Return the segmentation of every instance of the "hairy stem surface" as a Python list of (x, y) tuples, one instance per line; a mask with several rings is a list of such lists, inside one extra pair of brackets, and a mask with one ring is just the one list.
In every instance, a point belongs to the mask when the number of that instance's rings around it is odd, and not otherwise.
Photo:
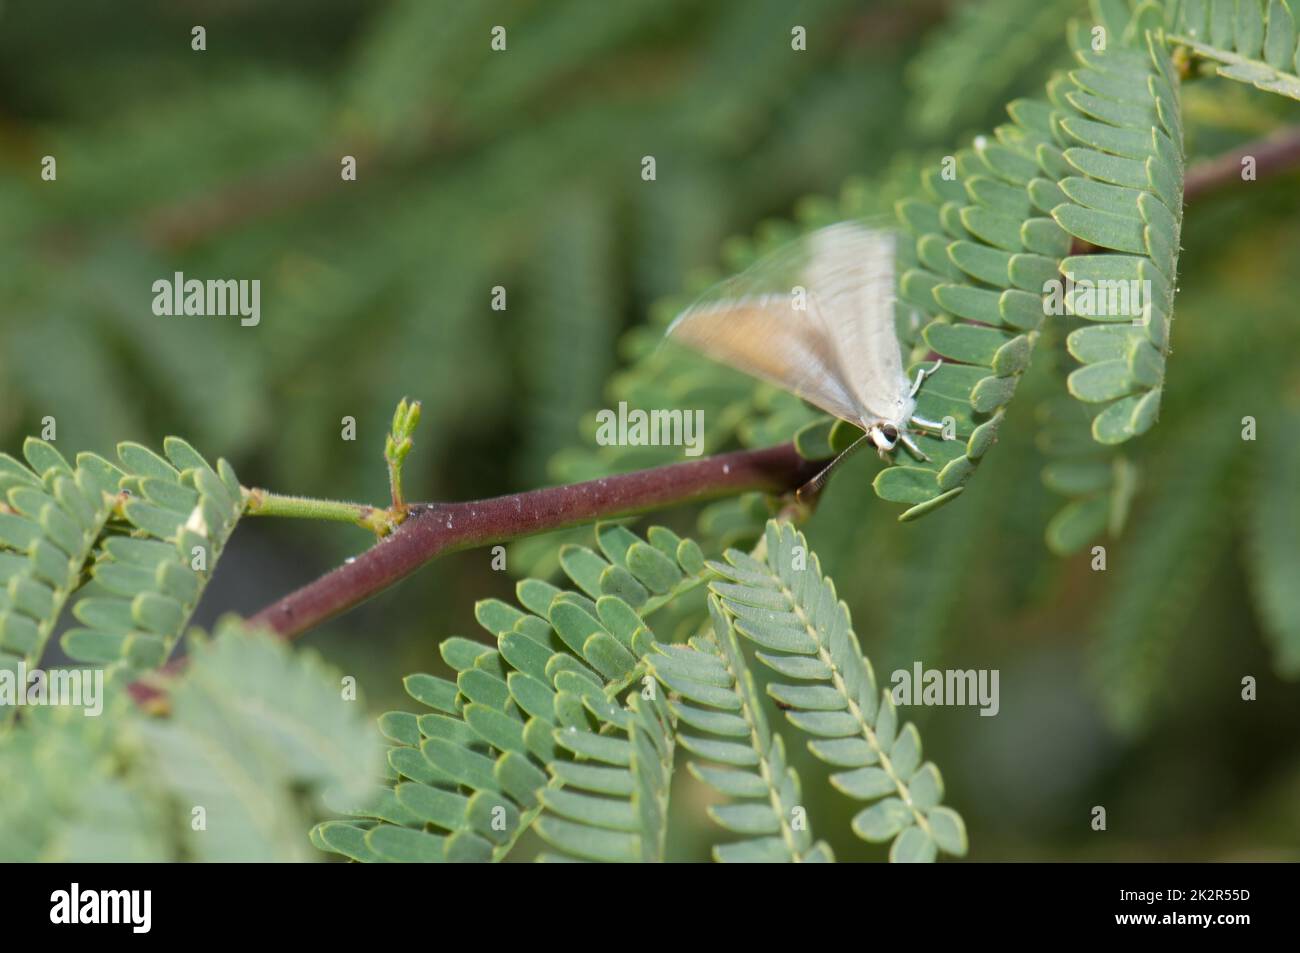
[(780, 492), (796, 490), (821, 467), (801, 457), (790, 442), (772, 448), (736, 452), (563, 486), (546, 488), (485, 500), (454, 503), (410, 504), (406, 521), (389, 536), (349, 562), (261, 610), (249, 620), (251, 625), (265, 626), (286, 637), (294, 637), (377, 594), (443, 554), (606, 519), (633, 515), (661, 508), (753, 491)]

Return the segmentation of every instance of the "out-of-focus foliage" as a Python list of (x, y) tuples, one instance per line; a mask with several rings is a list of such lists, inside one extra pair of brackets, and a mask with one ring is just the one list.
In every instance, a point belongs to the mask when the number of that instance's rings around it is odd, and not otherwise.
[(907, 75), (915, 91), (908, 108), (919, 128), (950, 136), (955, 131), (981, 129), (1002, 119), (1003, 105), (1020, 93), (1032, 91), (1045, 63), (1060, 63), (1061, 23), (1083, 12), (1087, 5), (1081, 0), (989, 0), (954, 4), (950, 17), (927, 35), (919, 52), (908, 65)]
[(7, 861), (209, 860), (278, 861), (313, 859), (301, 832), (324, 811), (322, 799), (345, 802), (365, 788), (367, 770), (379, 770), (379, 744), (360, 703), (345, 696), (337, 676), (313, 652), (295, 652), (271, 634), (247, 632), (233, 619), (208, 642), (198, 635), (188, 672), (171, 687), (168, 718), (154, 718), (139, 710), (116, 679), (106, 678), (101, 712), (72, 707), (26, 709), (22, 723), (0, 738), (0, 859)]
[[(707, 450), (783, 441), (816, 415), (787, 396), (658, 344), (664, 322), (698, 290), (788, 237), (846, 214), (885, 215), (971, 133), (997, 126), (1004, 102), (1039, 92), (1054, 66), (1079, 71), (1065, 39), (1068, 14), (1096, 22), (1084, 3), (1041, 3), (1008, 33), (1009, 0), (552, 3), (301, 2), (204, 8), (208, 50), (189, 49), (193, 13), (167, 4), (6, 4), (0, 18), (0, 434), (11, 453), (54, 417), (58, 446), (109, 452), (123, 438), (154, 446), (171, 431), (231, 460), (245, 480), (286, 492), (382, 501), (387, 492), (378, 443), (400, 394), (422, 400), (426, 423), (405, 472), (409, 498), (468, 498), (680, 458), (674, 448), (585, 448), (595, 409), (628, 402), (707, 409)], [(1228, 183), (1188, 206), (1181, 225), (1174, 344), (1156, 423), (1116, 459), (1088, 439), (1089, 414), (1064, 391), (1069, 325), (1050, 318), (989, 455), (958, 501), (906, 526), (869, 489), (877, 462), (863, 453), (843, 466), (805, 529), (883, 682), (913, 666), (1001, 671), (1001, 713), (919, 708), (910, 712), (968, 825), (973, 858), (1295, 857), (1300, 850), (1300, 754), (1294, 735), (1299, 627), (1295, 603), (1297, 454), (1292, 275), (1300, 272), (1296, 176)], [(308, 637), (387, 710), (404, 673), (425, 668), (435, 633), (470, 630), (472, 597), (510, 592), (484, 552), (447, 558), (398, 591)], [(244, 523), (235, 534), (198, 615), (253, 610), (364, 544), (352, 529)], [(1181, 84), (1188, 165), (1294, 120), (1286, 100), (1229, 78)], [(179, 271), (190, 277), (261, 278), (263, 319), (255, 329), (228, 319), (154, 317), (151, 283)], [(850, 833), (855, 805), (822, 781), (825, 769), (798, 744), (788, 751), (816, 830), (841, 859), (884, 856)], [(98, 805), (119, 806), (103, 856), (172, 857), (172, 843), (148, 824), (149, 802), (127, 774), (85, 789)], [(663, 517), (713, 551), (752, 543), (772, 504), (753, 497)], [(716, 795), (677, 771), (664, 856), (706, 857), (717, 831), (696, 820)], [(511, 547), (511, 575), (560, 571), (555, 539)], [(1279, 14), (1271, 2), (1258, 55), (1284, 73)], [(1062, 491), (1081, 500), (1083, 533), (1054, 522)], [(1215, 48), (1249, 56), (1250, 11)], [(110, 742), (65, 737), (78, 760)], [(1088, 811), (1106, 804), (1111, 830), (1091, 832)], [(1127, 18), (1127, 3), (1103, 2), (1100, 20)], [(13, 747), (40, 725), (40, 712), (7, 737)], [(1043, 549), (1048, 526), (1057, 549), (1086, 548), (1064, 560)], [(489, 49), (494, 24), (507, 26), (507, 50)], [(58, 158), (57, 182), (40, 180), (45, 155)], [(793, 25), (807, 27), (808, 50), (791, 50)], [(357, 157), (357, 181), (338, 176), (345, 155)], [(357, 419), (358, 440), (340, 439), (345, 416)], [(656, 180), (640, 177), (645, 155), (656, 157)], [(1243, 679), (1256, 680), (1257, 701), (1242, 701)], [(496, 286), (507, 290), (507, 310), (491, 309)], [(1063, 474), (1060, 451), (1082, 451)]]
[[(250, 6), (211, 12), (206, 53), (189, 50), (190, 14), (147, 3), (107, 14), (86, 3), (78, 18), (30, 4), (5, 10), (5, 71), (14, 84), (1, 197), (6, 308), (2, 409), (8, 433), (53, 414), (67, 442), (105, 452), (116, 442), (105, 435), (179, 432), (234, 459), (260, 459), (259, 483), (357, 497), (375, 489), (369, 458), (337, 437), (342, 416), (356, 416), (363, 437), (407, 391), (424, 402), (424, 493), (479, 485), (430, 462), (497, 431), (517, 435), (530, 453), (494, 477), (494, 485), (540, 477), (539, 463), (568, 437), (613, 366), (612, 334), (648, 296), (676, 289), (684, 269), (705, 259), (729, 228), (835, 180), (851, 167), (871, 168), (868, 140), (891, 124), (897, 55), (880, 50), (850, 0), (814, 0), (798, 7), (817, 53), (791, 55), (788, 2), (469, 3), (408, 0), (359, 9), (343, 4), (288, 4), (267, 15)], [(261, 278), (265, 319), (241, 334), (217, 321), (152, 316), (150, 283), (177, 270), (190, 277)], [(873, 111), (846, 110), (849, 89), (876, 88)], [(57, 34), (62, 68), (45, 65), (39, 48)], [(46, 153), (58, 159), (58, 183), (41, 182), (39, 162)], [(319, 25), (316, 40), (288, 35), (304, 18)], [(642, 156), (657, 157), (658, 182), (641, 180)], [(507, 50), (488, 48), (495, 23), (507, 27)], [(339, 177), (344, 155), (357, 157), (357, 181)], [(293, 462), (304, 453), (313, 460), (314, 486)], [(507, 311), (493, 311), (491, 289), (507, 289)], [(511, 385), (517, 368), (530, 389), (526, 402)], [(619, 260), (635, 263), (631, 273), (615, 278)]]

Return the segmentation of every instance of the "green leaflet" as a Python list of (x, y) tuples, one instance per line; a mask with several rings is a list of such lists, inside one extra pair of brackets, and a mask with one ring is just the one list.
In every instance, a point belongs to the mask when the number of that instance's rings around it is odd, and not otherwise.
[[(808, 748), (820, 759), (843, 769), (832, 776), (832, 785), (854, 800), (870, 803), (853, 818), (853, 832), (867, 841), (892, 841), (891, 860), (933, 860), (939, 851), (962, 856), (967, 848), (964, 824), (953, 810), (940, 806), (943, 792), (942, 778), (934, 764), (922, 763), (919, 734), (911, 724), (901, 726), (889, 691), (879, 691), (870, 663), (863, 657), (844, 604), (837, 599), (833, 583), (821, 574), (819, 562), (802, 535), (786, 523), (771, 521), (767, 526), (762, 560), (729, 550), (725, 563), (709, 564), (728, 581), (709, 584), (727, 614), (730, 627), (755, 645), (757, 657), (781, 677), (767, 689), (796, 727), (813, 736)], [(740, 759), (741, 744), (730, 742), (723, 752)]]
[(1172, 40), (1187, 47), (1199, 57), (1217, 62), (1219, 75), (1294, 99), (1300, 99), (1300, 50), (1293, 0), (1185, 0), (1178, 9), (1176, 21), (1172, 25)]
[[(637, 696), (648, 673), (644, 658), (655, 642), (644, 617), (699, 586), (707, 571), (699, 546), (661, 527), (652, 527), (643, 539), (620, 524), (597, 525), (598, 550), (566, 544), (559, 561), (576, 590), (563, 590), (539, 579), (524, 579), (515, 587), (520, 608), (494, 599), (476, 605), (477, 621), (496, 638), (496, 647), (456, 636), (441, 643), (442, 658), (456, 673), (455, 681), (419, 673), (405, 679), (406, 691), (426, 709), (417, 713), (392, 712), (380, 718), (380, 729), (389, 740), (388, 761), (391, 785), (348, 808), (355, 818), (319, 824), (312, 836), (317, 847), (359, 860), (501, 860), (531, 825), (560, 853), (592, 859), (661, 859), (667, 794), (671, 770), (671, 716), (663, 706)], [(626, 705), (618, 698), (631, 689)]]
[[(82, 569), (112, 512), (118, 472), (108, 463), (84, 455), (73, 469), (49, 443), (29, 437), (23, 448), (29, 466), (0, 453), (0, 498), (8, 503), (8, 511), (0, 511), (0, 666), (14, 671), (20, 660), (30, 668), (38, 664), (61, 611), (70, 594), (80, 585)], [(6, 711), (0, 720), (7, 721), (13, 713)]]
[(730, 804), (710, 806), (709, 815), (722, 827), (744, 838), (713, 847), (716, 861), (757, 862), (831, 861), (833, 857), (825, 841), (814, 842), (801, 800), (799, 778), (787, 762), (783, 739), (770, 730), (753, 678), (742, 655), (731, 623), (716, 596), (710, 598), (711, 635), (693, 639), (690, 647), (658, 645), (649, 660), (654, 675), (674, 697), (670, 703), (678, 721), (678, 737), (683, 747), (699, 759), (690, 763), (690, 771), (700, 780), (732, 799)]
[(117, 477), (117, 489), (130, 495), (121, 508), (132, 530), (131, 535), (110, 535), (101, 541), (92, 570), (93, 582), (80, 596), (72, 611), (83, 627), (71, 629), (61, 637), (62, 648), (75, 660), (103, 664), (121, 663), (136, 671), (164, 664), (189, 620), (244, 507), (243, 491), (233, 470), (224, 459), (214, 468), (185, 441), (171, 436), (164, 441), (165, 458), (136, 443), (119, 444), (120, 469), (95, 457), (86, 460)]

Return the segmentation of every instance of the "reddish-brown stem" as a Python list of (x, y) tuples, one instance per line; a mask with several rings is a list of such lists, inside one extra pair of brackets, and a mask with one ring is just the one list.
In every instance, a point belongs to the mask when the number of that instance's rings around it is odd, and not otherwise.
[(1300, 162), (1300, 126), (1291, 126), (1264, 138), (1252, 141), (1235, 150), (1192, 165), (1186, 173), (1184, 184), (1184, 201), (1191, 201), (1206, 193), (1212, 192), (1232, 182), (1242, 183), (1242, 160), (1251, 156), (1255, 161), (1255, 179), (1274, 173), (1294, 169)]
[[(533, 534), (746, 491), (786, 492), (796, 490), (817, 472), (819, 465), (805, 461), (789, 443), (773, 448), (739, 452), (580, 483), (474, 502), (412, 505), (410, 518), (390, 536), (353, 560), (259, 611), (250, 621), (291, 638), (355, 606), (406, 577), (439, 555), (458, 550), (497, 543)], [(1300, 127), (1293, 127), (1191, 168), (1186, 175), (1184, 197), (1188, 201), (1240, 179), (1242, 158), (1254, 156), (1257, 177), (1300, 165)], [(1085, 255), (1096, 249), (1080, 243), (1072, 253)]]
[(293, 637), (349, 609), (403, 579), (433, 559), (448, 552), (502, 542), (534, 534), (589, 523), (599, 519), (633, 515), (660, 508), (751, 491), (784, 492), (798, 488), (816, 473), (820, 466), (801, 457), (790, 442), (773, 448), (736, 452), (568, 485), (541, 489), (486, 500), (452, 503), (412, 504), (409, 518), (391, 535), (347, 563), (263, 609), (249, 620), (250, 625), (267, 627), (286, 637)]

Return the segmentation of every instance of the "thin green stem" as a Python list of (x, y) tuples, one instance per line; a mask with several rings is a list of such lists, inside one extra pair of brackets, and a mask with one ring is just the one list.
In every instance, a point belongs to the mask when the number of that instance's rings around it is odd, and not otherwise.
[(402, 461), (389, 458), (388, 467), (391, 499), (394, 508), (404, 508), (401, 475)]
[(245, 489), (246, 503), (245, 512), (249, 515), (309, 519), (349, 523), (362, 527), (382, 536), (392, 531), (402, 521), (392, 511), (360, 503), (275, 494), (259, 488)]

